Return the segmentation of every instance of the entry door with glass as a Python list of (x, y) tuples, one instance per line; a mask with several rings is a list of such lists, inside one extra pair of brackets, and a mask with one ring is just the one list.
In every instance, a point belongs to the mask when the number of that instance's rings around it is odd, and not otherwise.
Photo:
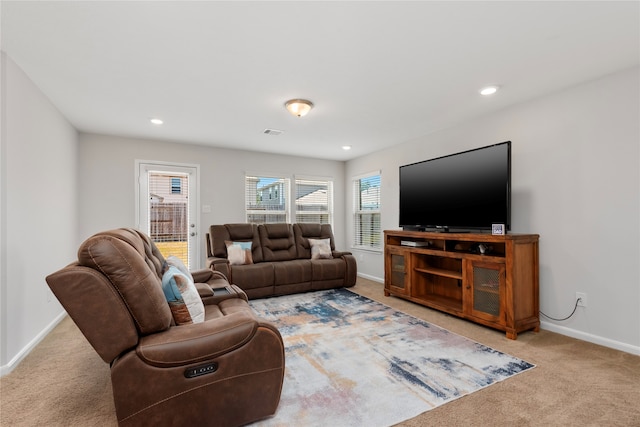
[(139, 180), (138, 203), (138, 228), (149, 235), (165, 258), (171, 255), (177, 256), (191, 269), (200, 268), (199, 263), (197, 215), (197, 183), (198, 171), (197, 166), (192, 166), (139, 162), (138, 167)]

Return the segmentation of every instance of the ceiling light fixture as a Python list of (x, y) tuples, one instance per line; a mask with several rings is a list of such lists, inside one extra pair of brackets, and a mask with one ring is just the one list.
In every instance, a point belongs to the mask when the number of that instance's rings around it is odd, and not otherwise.
[(480, 94), (486, 96), (496, 93), (499, 88), (498, 86), (489, 86), (485, 87), (480, 90)]
[(349, 145), (345, 145), (341, 147), (343, 148), (342, 149), (346, 151), (350, 150), (353, 147)]
[(151, 117), (150, 122), (155, 125), (159, 125), (163, 124), (163, 120), (156, 118), (152, 118)]
[(306, 115), (313, 107), (313, 103), (307, 100), (303, 99), (293, 99), (285, 102), (285, 108), (293, 115), (298, 117), (302, 117)]

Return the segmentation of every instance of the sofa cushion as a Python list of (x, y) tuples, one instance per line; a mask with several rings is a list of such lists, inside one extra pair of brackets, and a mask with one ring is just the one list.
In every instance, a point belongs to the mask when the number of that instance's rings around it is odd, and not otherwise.
[(344, 259), (337, 258), (332, 259), (323, 259), (311, 261), (312, 267), (312, 280), (317, 281), (337, 279), (344, 279), (346, 270)]
[(204, 305), (195, 286), (192, 279), (183, 273), (176, 266), (169, 266), (162, 278), (162, 288), (166, 299), (176, 324), (179, 325), (195, 323), (200, 323), (204, 321)]
[(227, 249), (227, 257), (231, 265), (240, 265), (253, 264), (251, 248), (252, 249), (252, 241), (227, 241), (225, 242)]
[(227, 258), (227, 252), (226, 241), (252, 241), (252, 259), (255, 264), (263, 260), (262, 251), (259, 238), (257, 224), (238, 223), (236, 224), (211, 225), (209, 229), (210, 248), (214, 257)]
[(312, 278), (311, 260), (290, 260), (292, 261), (276, 262), (273, 263), (275, 283), (276, 287), (283, 285), (286, 285), (300, 283), (305, 283), (310, 285)]
[(311, 259), (332, 259), (332, 253), (330, 245), (330, 238), (324, 239), (308, 239), (311, 251)]
[(234, 266), (231, 267), (232, 271), (232, 283), (238, 286), (245, 291), (257, 288), (274, 286), (274, 269), (272, 263), (257, 263), (257, 264)]
[(293, 225), (294, 237), (296, 244), (297, 257), (300, 259), (311, 259), (311, 248), (309, 243), (309, 239), (329, 239), (330, 247), (333, 252), (335, 250), (335, 246), (333, 232), (330, 224), (308, 223), (297, 223)]
[(262, 224), (258, 226), (258, 231), (262, 247), (263, 257), (263, 261), (284, 261), (296, 259), (297, 255), (293, 231), (291, 224), (281, 223), (275, 223), (273, 224)]

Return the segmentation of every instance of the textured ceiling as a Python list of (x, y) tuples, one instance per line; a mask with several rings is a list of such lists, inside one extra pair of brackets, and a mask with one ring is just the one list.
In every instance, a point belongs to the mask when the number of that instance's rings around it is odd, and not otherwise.
[[(147, 1), (25, 2), (1, 1), (2, 47), (79, 131), (146, 138), (338, 160), (353, 158), (629, 67), (640, 64), (640, 2), (511, 2), (291, 1), (287, 2)], [(293, 117), (283, 108), (286, 99), (307, 97), (316, 107), (304, 118)], [(490, 97), (481, 97), (477, 91), (486, 84), (499, 84), (502, 90)], [(263, 134), (266, 127), (285, 131), (281, 136)], [(165, 120), (161, 127), (148, 123), (151, 116)], [(352, 151), (342, 151), (342, 145), (353, 145)]]

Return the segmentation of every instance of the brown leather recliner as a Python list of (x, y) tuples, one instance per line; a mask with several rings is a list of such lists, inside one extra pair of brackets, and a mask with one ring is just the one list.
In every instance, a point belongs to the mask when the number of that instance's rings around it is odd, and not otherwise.
[(97, 234), (86, 240), (78, 250), (78, 261), (48, 276), (46, 280), (55, 295), (101, 358), (110, 365), (114, 400), (118, 422), (120, 426), (163, 425), (234, 426), (246, 424), (273, 415), (279, 403), (284, 374), (284, 347), (280, 333), (273, 325), (256, 317), (246, 300), (246, 295), (238, 288), (229, 284), (221, 274), (206, 269), (192, 273), (205, 306), (205, 322), (176, 326), (169, 306), (163, 292), (161, 282), (164, 259), (153, 242), (144, 234), (132, 229), (118, 229)]

